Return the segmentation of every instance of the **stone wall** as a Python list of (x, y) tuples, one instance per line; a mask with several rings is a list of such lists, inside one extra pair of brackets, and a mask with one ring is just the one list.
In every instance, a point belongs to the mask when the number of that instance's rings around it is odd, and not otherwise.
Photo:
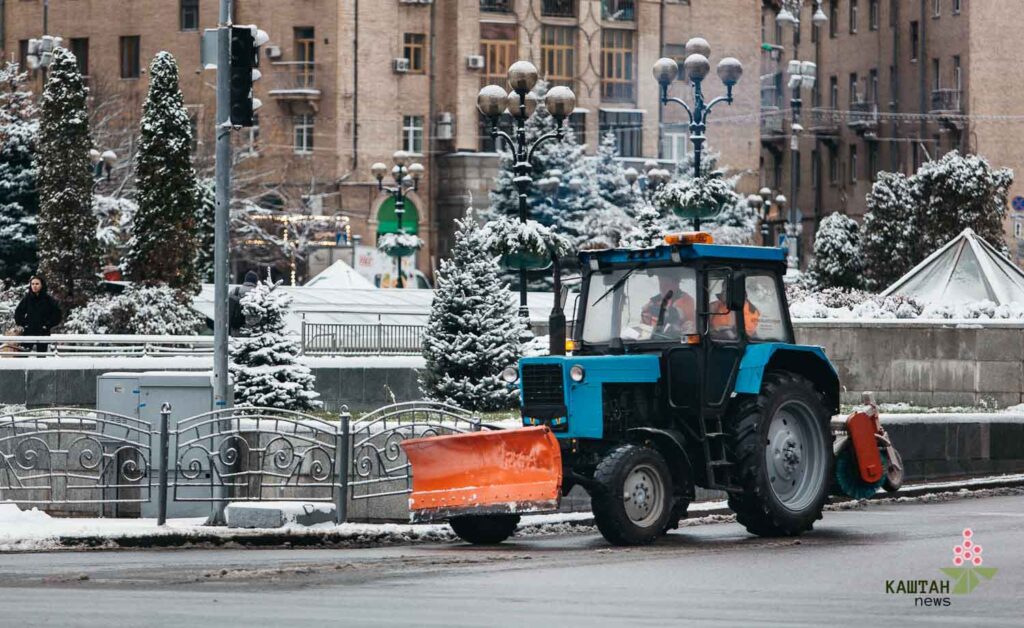
[(926, 407), (957, 406), (1007, 407), (1020, 404), (1024, 398), (1024, 324), (1015, 322), (970, 322), (866, 321), (862, 322), (805, 320), (794, 323), (798, 343), (822, 346), (838, 370), (844, 403), (858, 403), (862, 391), (874, 391), (879, 402), (905, 402)]

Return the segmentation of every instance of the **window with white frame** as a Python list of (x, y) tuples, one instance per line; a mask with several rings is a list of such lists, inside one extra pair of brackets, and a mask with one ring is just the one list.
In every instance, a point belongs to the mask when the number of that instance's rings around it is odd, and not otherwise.
[(312, 154), (314, 146), (314, 116), (311, 114), (302, 114), (294, 118), (294, 136), (293, 143), (294, 153), (305, 155)]
[(687, 154), (688, 140), (688, 131), (686, 127), (682, 125), (664, 125), (662, 133), (661, 159), (668, 160), (678, 163), (684, 160)]
[(258, 155), (260, 131), (259, 122), (259, 112), (253, 112), (253, 125), (247, 128), (246, 127), (244, 136), (245, 140), (245, 149), (242, 155), (253, 156)]
[(423, 116), (413, 116), (408, 115), (403, 116), (402, 137), (402, 149), (413, 154), (423, 154), (424, 125), (424, 120)]
[(932, 0), (933, 8), (932, 12), (932, 16), (937, 18), (941, 16), (941, 8), (942, 0)]
[(961, 10), (961, 0), (952, 0), (952, 13), (955, 15), (960, 14)]

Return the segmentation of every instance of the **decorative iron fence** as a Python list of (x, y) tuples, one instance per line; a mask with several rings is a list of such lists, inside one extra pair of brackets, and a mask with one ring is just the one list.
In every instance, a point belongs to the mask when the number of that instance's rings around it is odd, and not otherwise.
[(150, 470), (153, 434), (148, 423), (131, 417), (111, 413), (71, 408), (52, 408), (44, 411), (28, 410), (0, 417), (0, 492), (6, 500), (29, 505), (50, 504), (115, 504), (147, 502), (150, 498), (151, 483)]
[(347, 521), (349, 500), (365, 504), (371, 500), (392, 498), (411, 492), (411, 468), (399, 444), (408, 439), (481, 430), (483, 426), (477, 417), (459, 408), (434, 402), (408, 402), (381, 407), (354, 424), (346, 411), (335, 422), (301, 413), (269, 408), (231, 408), (185, 418), (173, 424), (171, 404), (163, 404), (158, 425), (131, 417), (89, 410), (60, 408), (26, 411), (0, 417), (0, 501), (28, 505), (147, 503), (156, 507), (158, 523), (165, 523), (169, 502), (206, 502), (219, 509), (230, 502), (291, 501), (334, 502), (337, 522)]
[(379, 314), (378, 321), (374, 323), (328, 323), (302, 322), (302, 346), (304, 355), (416, 355), (421, 353), (423, 341), (426, 331), (426, 325), (404, 324), (384, 324)]

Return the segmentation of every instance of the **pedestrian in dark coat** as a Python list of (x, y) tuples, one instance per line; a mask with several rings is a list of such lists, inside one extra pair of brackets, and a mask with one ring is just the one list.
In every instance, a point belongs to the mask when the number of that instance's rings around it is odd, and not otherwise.
[(242, 310), (241, 301), (243, 297), (254, 289), (259, 281), (259, 275), (254, 271), (251, 270), (246, 273), (244, 281), (242, 285), (235, 288), (229, 295), (229, 334), (235, 336), (245, 324), (245, 317)]
[[(52, 329), (62, 321), (62, 313), (56, 301), (48, 292), (45, 281), (40, 276), (33, 276), (30, 281), (29, 290), (18, 305), (15, 311), (15, 323), (24, 329), (23, 336), (49, 336)], [(47, 343), (31, 343), (28, 348), (41, 352), (47, 352)]]

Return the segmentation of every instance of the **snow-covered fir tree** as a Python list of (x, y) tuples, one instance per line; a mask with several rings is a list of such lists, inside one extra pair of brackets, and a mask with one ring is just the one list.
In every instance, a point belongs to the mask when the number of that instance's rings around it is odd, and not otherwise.
[(633, 225), (630, 231), (625, 234), (621, 243), (621, 247), (632, 248), (648, 248), (662, 244), (666, 232), (662, 225), (662, 217), (659, 211), (650, 203), (640, 203), (636, 212)]
[(907, 177), (900, 173), (880, 172), (866, 199), (866, 212), (861, 230), (861, 257), (864, 265), (865, 283), (869, 289), (880, 290), (885, 288), (915, 265), (923, 250), (917, 216)]
[(92, 208), (93, 181), (89, 153), (92, 146), (87, 109), (87, 92), (75, 56), (67, 49), (57, 48), (54, 52), (42, 98), (39, 139), (36, 153), (37, 177), (40, 205), (38, 237), (39, 245), (39, 270), (48, 282), (50, 292), (66, 309), (83, 304), (95, 290), (97, 283), (99, 251), (95, 237), (97, 221)]
[(96, 195), (93, 199), (93, 211), (97, 219), (97, 229), (96, 236), (100, 251), (102, 266), (120, 266), (123, 250), (131, 237), (131, 232), (137, 210), (137, 204), (131, 199), (101, 195)]
[(299, 411), (315, 410), (323, 406), (315, 389), (315, 377), (309, 368), (299, 362), (300, 342), (286, 334), (284, 318), (288, 310), (291, 298), (286, 294), (276, 290), (277, 284), (272, 283), (268, 275), (267, 280), (260, 282), (241, 299), (241, 308), (246, 321), (238, 337), (233, 340), (230, 352), (230, 369), (234, 382), (234, 399), (237, 406), (265, 407)]
[(34, 156), (39, 127), (32, 93), (25, 89), (27, 74), (15, 63), (7, 62), (0, 70), (0, 278), (20, 283), (27, 281), (37, 266), (37, 218), (39, 207)]
[(197, 184), (191, 160), (192, 135), (188, 115), (178, 81), (178, 66), (172, 54), (159, 51), (151, 63), (149, 91), (143, 109), (138, 154), (135, 166), (138, 210), (133, 231), (124, 262), (127, 278), (149, 284), (164, 284), (170, 287), (198, 292), (199, 277), (195, 267), (197, 243), (196, 238)]
[(817, 288), (838, 288), (861, 289), (864, 283), (863, 267), (860, 255), (859, 226), (855, 220), (837, 212), (829, 215), (822, 220), (815, 235), (814, 246), (814, 256), (808, 268), (809, 278)]
[[(566, 126), (564, 140), (551, 139), (538, 148), (531, 163), (532, 169), (530, 173), (534, 183), (529, 186), (528, 199), (529, 217), (578, 243), (588, 240), (591, 236), (583, 228), (584, 218), (606, 207), (595, 181), (593, 161), (586, 157), (584, 145), (578, 144), (574, 133)], [(490, 208), (481, 214), (484, 220), (491, 220), (499, 216), (518, 216), (518, 191), (514, 182), (514, 160), (511, 152), (505, 149), (501, 153), (499, 173), (490, 194)], [(540, 80), (533, 91), (539, 101), (535, 114), (526, 121), (527, 144), (531, 145), (540, 136), (555, 129), (555, 122), (542, 102), (547, 89), (545, 82)], [(559, 186), (554, 194), (536, 183), (553, 176), (558, 178)]]
[(196, 335), (204, 328), (204, 319), (192, 308), (192, 295), (164, 286), (145, 286), (136, 284), (129, 286), (123, 293), (99, 295), (71, 313), (63, 326), (64, 331), (73, 334), (129, 334), (152, 335)]
[(216, 209), (215, 183), (213, 179), (204, 179), (198, 183), (197, 192), (198, 197), (195, 216), (196, 232), (196, 255), (195, 268), (201, 282), (212, 282), (214, 278), (215, 215)]
[(420, 380), (421, 391), (428, 397), (472, 410), (484, 411), (508, 408), (514, 403), (516, 395), (499, 376), (502, 370), (515, 363), (519, 354), (519, 340), (523, 327), (507, 286), (500, 280), (500, 269), (496, 261), (487, 250), (487, 232), (478, 226), (470, 209), (463, 220), (457, 222), (457, 230), (451, 259), (442, 260), (436, 279), (437, 285), (423, 347), (426, 366)]

